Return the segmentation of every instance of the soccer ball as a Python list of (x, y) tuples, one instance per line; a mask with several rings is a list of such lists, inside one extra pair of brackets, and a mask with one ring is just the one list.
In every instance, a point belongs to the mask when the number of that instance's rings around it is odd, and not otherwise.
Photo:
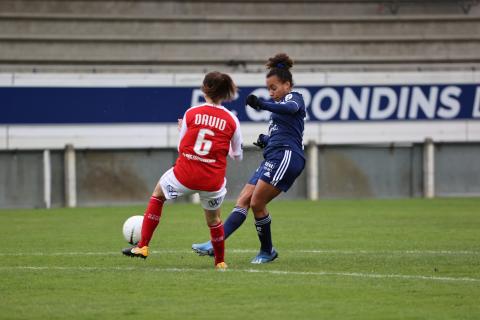
[(138, 215), (134, 215), (136, 216), (129, 217), (125, 222), (123, 225), (123, 235), (126, 241), (131, 244), (134, 245), (138, 244), (141, 238), (141, 232), (143, 220), (143, 216)]

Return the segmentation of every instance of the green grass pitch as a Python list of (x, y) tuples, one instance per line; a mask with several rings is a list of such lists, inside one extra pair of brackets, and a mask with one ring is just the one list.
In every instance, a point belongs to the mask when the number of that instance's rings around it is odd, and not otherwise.
[[(36, 210), (0, 210), (0, 233), (2, 241), (0, 252), (0, 319), (300, 319), (480, 319), (480, 199), (474, 199), (396, 200), (277, 201), (271, 204), (273, 239), (280, 257), (268, 265), (252, 265), (248, 263), (259, 247), (250, 212), (246, 223), (227, 242), (226, 260), (229, 265), (228, 272), (214, 272), (212, 258), (196, 256), (190, 249), (191, 243), (207, 240), (209, 233), (199, 206), (188, 204), (167, 205), (150, 246), (152, 253), (146, 261), (124, 257), (119, 252), (126, 245), (121, 233), (121, 227), (126, 217), (143, 212), (143, 207), (91, 208)], [(227, 202), (223, 207), (223, 218), (227, 216), (233, 204)]]

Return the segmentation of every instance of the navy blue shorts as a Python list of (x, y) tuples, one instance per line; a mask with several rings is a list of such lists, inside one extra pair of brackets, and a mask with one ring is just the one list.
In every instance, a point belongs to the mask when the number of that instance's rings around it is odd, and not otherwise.
[(260, 179), (285, 192), (292, 186), (296, 178), (300, 175), (304, 168), (305, 164), (305, 159), (296, 153), (289, 150), (280, 150), (270, 155), (262, 162), (248, 182), (249, 184), (256, 185), (259, 179)]

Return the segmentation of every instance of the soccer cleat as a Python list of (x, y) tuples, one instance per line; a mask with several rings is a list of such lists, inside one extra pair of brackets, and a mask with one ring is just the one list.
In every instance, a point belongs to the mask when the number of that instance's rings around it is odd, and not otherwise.
[(228, 267), (226, 263), (225, 262), (221, 262), (215, 265), (215, 269), (218, 271), (225, 272)]
[(145, 259), (148, 257), (148, 246), (144, 246), (141, 248), (138, 247), (138, 246), (134, 246), (132, 247), (126, 248), (122, 250), (122, 253), (127, 256), (133, 257), (137, 257)]
[(192, 250), (198, 254), (200, 256), (207, 256), (205, 255), (212, 256), (213, 258), (214, 254), (213, 247), (211, 241), (206, 241), (208, 242), (197, 244), (192, 244)]
[(259, 252), (256, 257), (254, 257), (251, 261), (252, 264), (262, 264), (266, 263), (271, 262), (277, 258), (278, 256), (278, 254), (274, 248), (272, 248), (272, 250), (270, 254), (262, 251)]

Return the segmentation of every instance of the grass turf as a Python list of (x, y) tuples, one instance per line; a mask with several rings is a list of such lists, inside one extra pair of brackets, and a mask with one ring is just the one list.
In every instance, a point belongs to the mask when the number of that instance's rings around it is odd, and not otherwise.
[[(259, 246), (250, 213), (245, 225), (227, 241), (227, 262), (230, 268), (226, 273), (214, 272), (212, 258), (197, 256), (189, 250), (191, 243), (207, 240), (209, 233), (199, 206), (186, 204), (167, 205), (150, 247), (153, 252), (146, 261), (121, 256), (120, 249), (127, 246), (121, 234), (121, 227), (126, 217), (143, 212), (143, 207), (56, 209), (48, 210), (0, 210), (0, 232), (3, 244), (0, 254), (0, 319), (273, 319), (480, 319), (480, 199), (439, 199), (431, 200), (411, 199), (407, 200), (278, 201), (270, 205), (274, 243), (280, 258), (270, 264), (255, 266), (249, 263)], [(225, 219), (233, 204), (228, 203), (223, 206)]]

